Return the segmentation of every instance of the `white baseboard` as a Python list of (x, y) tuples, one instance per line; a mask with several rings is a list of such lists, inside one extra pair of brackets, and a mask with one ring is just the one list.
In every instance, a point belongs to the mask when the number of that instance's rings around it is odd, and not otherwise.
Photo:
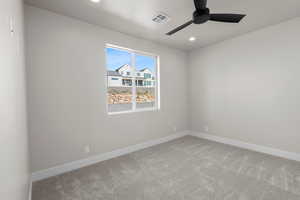
[(99, 155), (76, 161), (57, 166), (47, 169), (39, 171), (32, 173), (32, 178), (31, 176), (32, 182), (33, 182), (41, 180), (68, 172), (84, 167), (100, 162), (106, 160), (121, 156), (127, 154), (156, 145), (170, 141), (184, 136), (188, 134), (188, 132), (187, 131), (183, 131), (163, 138), (153, 140), (143, 143), (134, 145), (120, 149), (115, 150), (111, 152), (104, 153)]
[(189, 134), (190, 135), (209, 140), (217, 142), (234, 146), (250, 150), (267, 154), (279, 157), (285, 158), (291, 160), (300, 161), (300, 154), (295, 153), (281, 150), (273, 148), (244, 142), (237, 140), (221, 137), (205, 133), (190, 131)]

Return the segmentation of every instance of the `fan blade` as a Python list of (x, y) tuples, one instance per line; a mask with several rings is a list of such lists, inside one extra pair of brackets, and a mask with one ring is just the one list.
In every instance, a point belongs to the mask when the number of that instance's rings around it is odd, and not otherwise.
[(183, 29), (192, 24), (193, 24), (193, 20), (190, 21), (182, 25), (167, 33), (165, 34), (167, 35), (171, 35)]
[(210, 20), (220, 22), (234, 23), (238, 23), (247, 15), (240, 14), (210, 14)]
[(196, 10), (199, 10), (206, 9), (207, 4), (207, 0), (194, 0), (194, 2)]

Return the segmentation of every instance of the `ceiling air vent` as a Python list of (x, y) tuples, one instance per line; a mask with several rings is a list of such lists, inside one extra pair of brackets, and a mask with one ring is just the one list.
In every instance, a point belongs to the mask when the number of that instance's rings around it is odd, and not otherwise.
[(157, 23), (162, 24), (168, 22), (170, 19), (170, 17), (164, 13), (161, 12), (157, 14), (152, 18), (152, 21)]

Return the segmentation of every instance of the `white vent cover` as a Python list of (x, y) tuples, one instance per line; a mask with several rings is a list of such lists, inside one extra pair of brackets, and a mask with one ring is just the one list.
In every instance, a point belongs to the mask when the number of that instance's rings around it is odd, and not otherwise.
[(152, 19), (152, 21), (160, 24), (165, 23), (171, 20), (170, 19), (170, 18), (167, 14), (160, 12), (159, 13), (155, 15)]

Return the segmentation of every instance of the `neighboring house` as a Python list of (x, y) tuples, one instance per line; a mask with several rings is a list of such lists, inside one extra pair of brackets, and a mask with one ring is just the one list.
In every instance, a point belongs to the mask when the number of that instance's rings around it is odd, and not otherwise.
[(121, 84), (122, 86), (122, 78), (121, 74), (117, 73), (119, 72), (113, 71), (107, 71), (108, 81), (108, 87), (120, 87)]
[(107, 77), (108, 87), (129, 87), (133, 86), (133, 80), (135, 80), (136, 86), (139, 87), (154, 87), (155, 85), (155, 77), (153, 73), (150, 69), (146, 68), (142, 70), (136, 71), (135, 72), (134, 68), (129, 65), (124, 65), (114, 71), (107, 71)]

